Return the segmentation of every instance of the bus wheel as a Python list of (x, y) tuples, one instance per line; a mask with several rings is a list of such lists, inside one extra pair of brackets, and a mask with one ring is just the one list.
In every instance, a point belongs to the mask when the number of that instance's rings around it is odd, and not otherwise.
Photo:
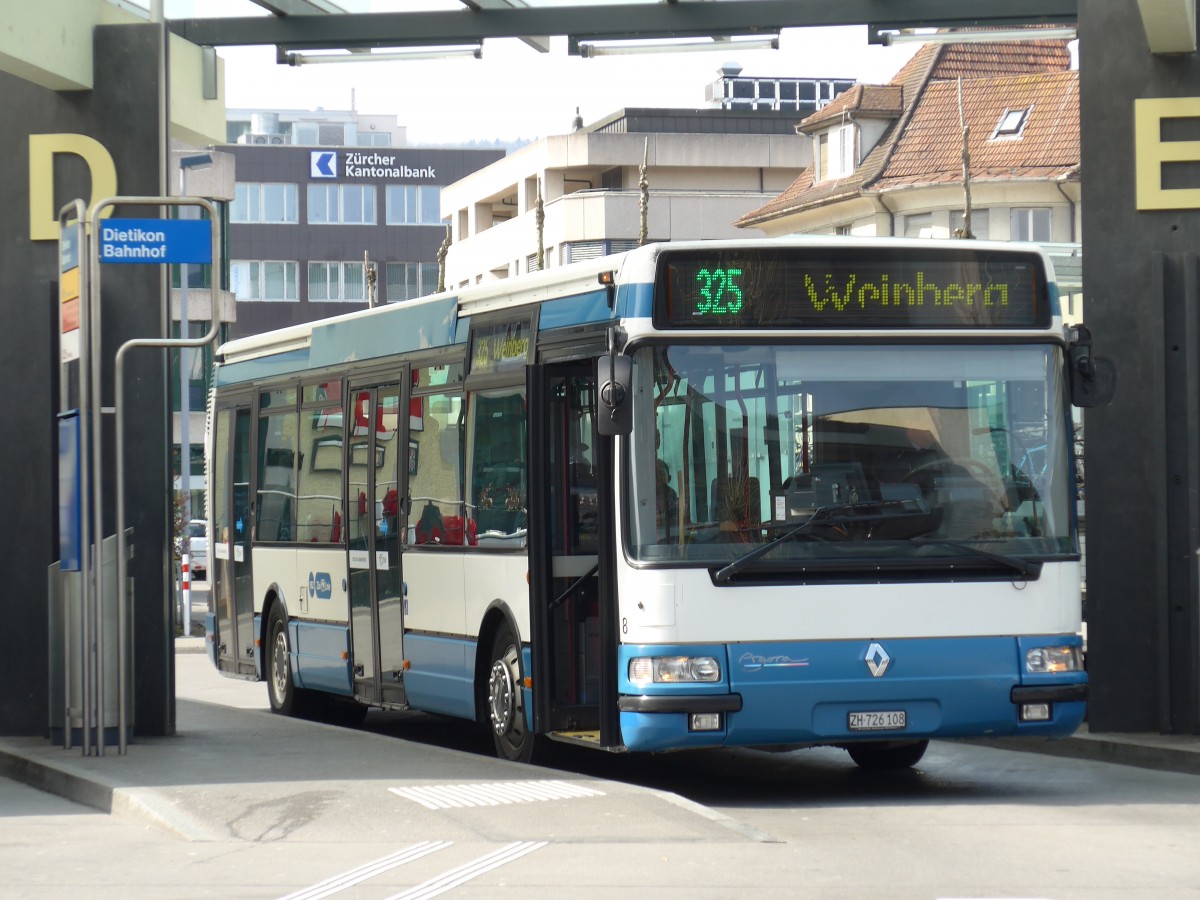
[(487, 712), (497, 755), (501, 758), (522, 762), (532, 762), (538, 742), (527, 726), (525, 714), (519, 652), (516, 641), (508, 626), (504, 626), (498, 631), (493, 642), (487, 685)]
[(297, 716), (303, 714), (304, 702), (303, 692), (294, 686), (290, 661), (290, 645), (285, 617), (278, 603), (273, 606), (269, 619), (268, 634), (267, 682), (270, 705), (273, 712), (288, 716)]
[(907, 768), (913, 766), (922, 759), (928, 747), (928, 740), (916, 741), (890, 741), (868, 742), (846, 745), (845, 748), (855, 763), (863, 769), (877, 770)]

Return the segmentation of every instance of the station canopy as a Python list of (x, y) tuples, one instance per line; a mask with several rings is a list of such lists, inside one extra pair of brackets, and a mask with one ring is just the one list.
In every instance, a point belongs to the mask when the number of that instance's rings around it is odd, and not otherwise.
[(870, 41), (886, 43), (892, 35), (933, 28), (1004, 30), (1029, 26), (1075, 25), (1079, 0), (769, 0), (394, 0), (387, 2), (355, 0), (244, 0), (245, 15), (172, 19), (167, 27), (190, 42), (206, 47), (275, 45), (279, 62), (296, 64), (299, 56), (317, 51), (369, 54), (481, 55), (488, 40), (519, 39), (536, 52), (550, 52), (550, 37), (567, 38), (567, 52), (585, 57), (640, 52), (669, 52), (700, 43), (708, 47), (769, 46), (785, 28), (867, 25)]

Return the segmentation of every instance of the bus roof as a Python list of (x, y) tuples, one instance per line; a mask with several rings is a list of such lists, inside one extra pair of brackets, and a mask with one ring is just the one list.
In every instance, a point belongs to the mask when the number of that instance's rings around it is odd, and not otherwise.
[[(1039, 245), (1013, 242), (808, 235), (773, 238), (670, 242), (653, 244), (620, 253), (529, 274), (353, 312), (232, 340), (220, 346), (217, 353), (223, 367), (238, 366), (240, 373), (219, 380), (236, 383), (257, 377), (263, 367), (237, 364), (273, 359), (272, 373), (309, 369), (465, 342), (466, 332), (462, 325), (473, 316), (524, 306), (543, 305), (542, 328), (610, 320), (622, 314), (639, 314), (633, 305), (609, 307), (607, 291), (599, 281), (600, 273), (612, 272), (618, 285), (652, 284), (658, 255), (666, 249), (682, 251), (772, 247), (844, 246), (906, 248), (924, 252), (949, 248), (980, 251), (1038, 253), (1043, 259), (1048, 280), (1053, 281), (1053, 264)], [(556, 316), (554, 301), (565, 300)], [(590, 296), (591, 304), (579, 302)]]
[[(499, 310), (563, 299), (601, 290), (599, 273), (615, 271), (620, 265), (623, 257), (637, 251), (589, 260), (484, 285), (478, 285), (322, 319), (232, 340), (221, 345), (217, 352), (226, 365), (264, 357), (310, 349), (322, 334), (350, 328), (356, 331), (384, 331), (391, 322), (407, 325), (421, 319), (441, 318), (450, 310), (455, 320)], [(448, 322), (451, 337), (447, 341), (427, 343), (430, 347), (453, 342), (455, 322)], [(393, 347), (392, 352), (415, 348)]]

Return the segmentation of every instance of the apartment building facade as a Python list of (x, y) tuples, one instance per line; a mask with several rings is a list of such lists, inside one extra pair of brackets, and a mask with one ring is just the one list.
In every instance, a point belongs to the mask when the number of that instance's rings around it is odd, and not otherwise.
[(539, 140), (449, 186), (442, 194), (442, 214), (450, 223), (452, 242), (446, 258), (446, 284), (460, 287), (547, 268), (634, 247), (642, 237), (650, 241), (740, 236), (734, 222), (784, 189), (811, 161), (811, 141), (795, 132), (796, 114), (787, 110), (623, 109), (588, 127)]

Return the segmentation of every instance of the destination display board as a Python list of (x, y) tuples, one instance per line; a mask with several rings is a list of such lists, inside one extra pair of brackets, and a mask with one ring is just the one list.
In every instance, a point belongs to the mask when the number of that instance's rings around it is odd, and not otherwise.
[(882, 248), (876, 244), (813, 247), (743, 248), (664, 250), (659, 259), (654, 311), (655, 324), (662, 328), (767, 328), (792, 329), (925, 328), (980, 328), (1047, 327), (1052, 319), (1043, 258), (1028, 251), (979, 250), (964, 242), (964, 248)]
[(532, 323), (529, 319), (474, 326), (472, 330), (470, 360), (470, 371), (472, 375), (493, 374), (523, 369), (528, 363), (532, 346)]

